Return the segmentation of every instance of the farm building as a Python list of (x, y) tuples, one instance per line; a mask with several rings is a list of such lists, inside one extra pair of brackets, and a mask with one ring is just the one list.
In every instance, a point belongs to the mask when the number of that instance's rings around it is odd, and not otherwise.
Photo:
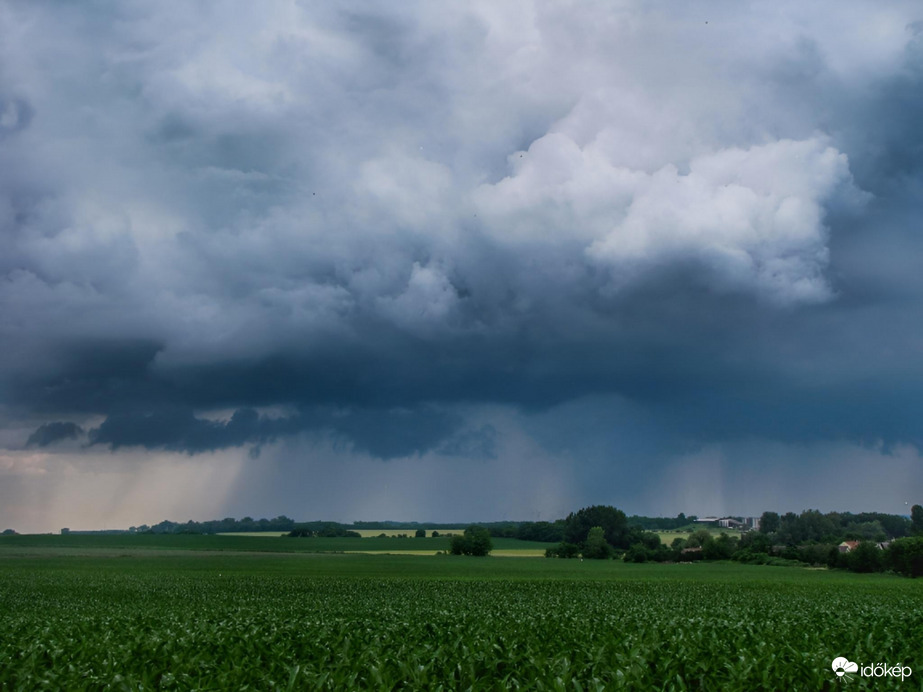
[(714, 516), (705, 516), (707, 517), (698, 518), (695, 523), (717, 523), (719, 520), (719, 518)]
[(758, 517), (747, 517), (742, 520), (732, 517), (705, 516), (696, 520), (697, 524), (709, 524), (724, 528), (734, 529), (742, 531), (753, 530), (758, 530), (760, 521)]
[[(854, 540), (847, 541), (844, 541), (837, 546), (840, 553), (846, 553), (852, 551), (859, 545), (860, 541)], [(886, 550), (890, 545), (891, 541), (875, 542), (876, 547), (880, 550)]]
[(851, 540), (853, 541), (844, 541), (838, 545), (838, 549), (840, 553), (847, 553), (855, 549), (859, 545), (859, 541)]

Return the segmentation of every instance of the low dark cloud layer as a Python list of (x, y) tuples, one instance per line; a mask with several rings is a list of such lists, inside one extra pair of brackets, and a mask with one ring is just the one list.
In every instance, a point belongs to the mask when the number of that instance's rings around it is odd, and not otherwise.
[[(256, 449), (281, 437), (302, 433), (326, 434), (342, 440), (353, 449), (384, 459), (418, 454), (449, 438), (460, 425), (456, 417), (431, 408), (416, 410), (353, 410), (317, 409), (280, 416), (261, 415), (252, 408), (237, 409), (227, 420), (212, 420), (195, 416), (191, 409), (183, 410), (172, 407), (150, 413), (137, 414), (114, 414), (106, 418), (99, 426), (88, 431), (89, 445), (105, 445), (114, 450), (125, 447), (139, 447), (193, 453), (250, 445)], [(62, 438), (61, 430), (65, 427), (80, 428), (71, 423), (44, 424), (33, 436), (45, 441), (55, 434)]]
[(26, 444), (27, 447), (46, 447), (57, 442), (68, 440), (75, 440), (83, 436), (85, 432), (80, 426), (72, 422), (60, 421), (46, 423), (41, 425), (29, 437)]
[[(915, 414), (923, 404), (919, 217), (923, 211), (923, 18), (917, 3), (783, 3), (760, 9), (735, 3), (629, 4), (574, 9), (528, 2), (390, 6), (215, 3), (69, 7), (45, 2), (13, 3), (0, 12), (0, 336), (0, 420), (15, 448), (46, 449), (80, 438), (88, 450), (146, 449), (190, 454), (276, 445), (290, 439), (335, 440), (345, 452), (389, 460), (412, 455), (499, 460), (511, 430), (483, 418), (494, 406), (518, 413), (523, 430), (557, 410), (562, 416), (529, 438), (578, 460), (588, 484), (630, 473), (637, 488), (653, 480), (672, 454), (759, 439), (771, 444), (921, 445)], [(650, 456), (649, 470), (625, 462), (632, 449)]]

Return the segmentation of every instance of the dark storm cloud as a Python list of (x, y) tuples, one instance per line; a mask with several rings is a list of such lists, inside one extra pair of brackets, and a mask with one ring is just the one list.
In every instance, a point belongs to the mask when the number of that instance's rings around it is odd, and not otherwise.
[(473, 429), (467, 429), (448, 439), (439, 447), (438, 452), (442, 455), (453, 457), (471, 458), (478, 459), (488, 458), (492, 459), (496, 458), (497, 441), (499, 434), (494, 426), (487, 424)]
[(78, 425), (72, 422), (55, 421), (50, 423), (43, 424), (30, 435), (27, 441), (27, 447), (44, 447), (63, 440), (74, 440), (84, 435), (85, 431)]
[(136, 446), (193, 452), (209, 451), (230, 446), (239, 446), (250, 441), (257, 444), (267, 441), (273, 434), (272, 426), (251, 409), (238, 410), (227, 422), (219, 422), (196, 418), (191, 411), (174, 409), (146, 414), (115, 414), (108, 417), (99, 427), (89, 431), (89, 443), (109, 445), (112, 449)]
[(11, 397), (34, 412), (52, 414), (59, 410), (84, 414), (93, 413), (106, 413), (133, 408), (139, 403), (143, 406), (160, 403), (169, 396), (166, 386), (149, 375), (149, 368), (160, 346), (150, 341), (130, 339), (63, 339), (55, 344), (25, 343), (9, 357), (16, 364), (29, 360), (31, 369), (14, 369), (7, 377)]
[[(192, 453), (249, 445), (259, 446), (276, 440), (281, 436), (305, 432), (325, 432), (343, 440), (354, 449), (383, 459), (387, 459), (426, 452), (458, 427), (458, 418), (430, 408), (415, 410), (336, 410), (317, 408), (285, 416), (265, 416), (252, 409), (239, 409), (227, 420), (211, 420), (198, 417), (191, 411), (173, 408), (144, 414), (113, 414), (88, 433), (90, 445), (106, 445), (114, 450), (124, 447), (142, 447)], [(57, 423), (42, 426), (33, 436), (58, 434), (73, 423)]]
[[(500, 403), (535, 415), (574, 400), (611, 395), (632, 402), (649, 435), (683, 444), (752, 437), (920, 442), (912, 414), (922, 403), (919, 312), (923, 291), (918, 271), (923, 105), (923, 55), (915, 6), (898, 3), (888, 9), (836, 4), (756, 10), (727, 3), (706, 26), (695, 2), (667, 16), (642, 4), (574, 11), (534, 5), (409, 5), (384, 9), (340, 3), (312, 7), (197, 4), (76, 8), (22, 2), (1, 13), (0, 157), (0, 290), (3, 403), (11, 418), (105, 418), (88, 433), (91, 444), (197, 452), (270, 442), (286, 436), (324, 431), (382, 459), (427, 452), (490, 458), (498, 445), (494, 428), (462, 425), (458, 408)], [(46, 423), (28, 442), (56, 439)], [(254, 410), (275, 405), (290, 411), (274, 418)], [(874, 19), (874, 37), (858, 29)]]
[(920, 119), (923, 108), (923, 20), (907, 24), (908, 39), (901, 55), (899, 68), (872, 86), (872, 93), (850, 93), (851, 101), (843, 104), (844, 109), (833, 116), (849, 141), (853, 171), (862, 186), (880, 196), (889, 197), (895, 192), (904, 192), (903, 187), (909, 183), (918, 185), (923, 171), (923, 130)]

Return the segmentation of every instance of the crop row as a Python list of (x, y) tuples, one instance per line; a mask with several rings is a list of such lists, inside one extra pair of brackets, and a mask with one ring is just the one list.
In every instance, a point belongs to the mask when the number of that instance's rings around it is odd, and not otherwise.
[(923, 647), (923, 594), (906, 588), (850, 588), (842, 583), (702, 583), (694, 581), (467, 581), (200, 574), (75, 573), (66, 571), (0, 574), (0, 689), (496, 689), (578, 690), (605, 689), (815, 689), (836, 686), (829, 662), (839, 655), (866, 662), (888, 661), (913, 666)]

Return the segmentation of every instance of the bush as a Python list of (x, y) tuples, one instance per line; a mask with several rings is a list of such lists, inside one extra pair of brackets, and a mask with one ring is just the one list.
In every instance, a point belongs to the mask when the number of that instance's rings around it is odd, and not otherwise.
[(778, 552), (776, 556), (786, 560), (800, 561), (800, 553), (798, 547), (794, 545), (786, 545), (782, 550)]
[(575, 544), (565, 542), (561, 542), (556, 546), (545, 550), (545, 558), (551, 558), (553, 557), (569, 559), (578, 557), (580, 552), (579, 546)]
[(855, 572), (864, 573), (868, 573), (881, 571), (883, 567), (882, 562), (882, 552), (874, 543), (863, 541), (853, 550), (847, 554), (847, 563), (850, 570)]
[(771, 559), (767, 553), (755, 550), (751, 548), (746, 548), (736, 552), (732, 559), (735, 561), (745, 564), (755, 564), (757, 565), (768, 564)]
[(635, 543), (627, 550), (623, 557), (624, 562), (642, 563), (645, 562), (649, 559), (648, 550), (642, 543)]
[(703, 553), (700, 547), (689, 547), (687, 548), (681, 549), (676, 557), (679, 562), (689, 562), (698, 561), (703, 559)]
[(742, 550), (748, 550), (752, 553), (758, 553), (769, 554), (771, 550), (772, 544), (770, 539), (766, 534), (755, 531), (749, 531), (741, 536), (738, 547)]
[(836, 546), (831, 546), (828, 544), (817, 544), (813, 545), (800, 546), (800, 555), (799, 559), (806, 564), (815, 565), (828, 565), (831, 552), (831, 548), (837, 550)]

